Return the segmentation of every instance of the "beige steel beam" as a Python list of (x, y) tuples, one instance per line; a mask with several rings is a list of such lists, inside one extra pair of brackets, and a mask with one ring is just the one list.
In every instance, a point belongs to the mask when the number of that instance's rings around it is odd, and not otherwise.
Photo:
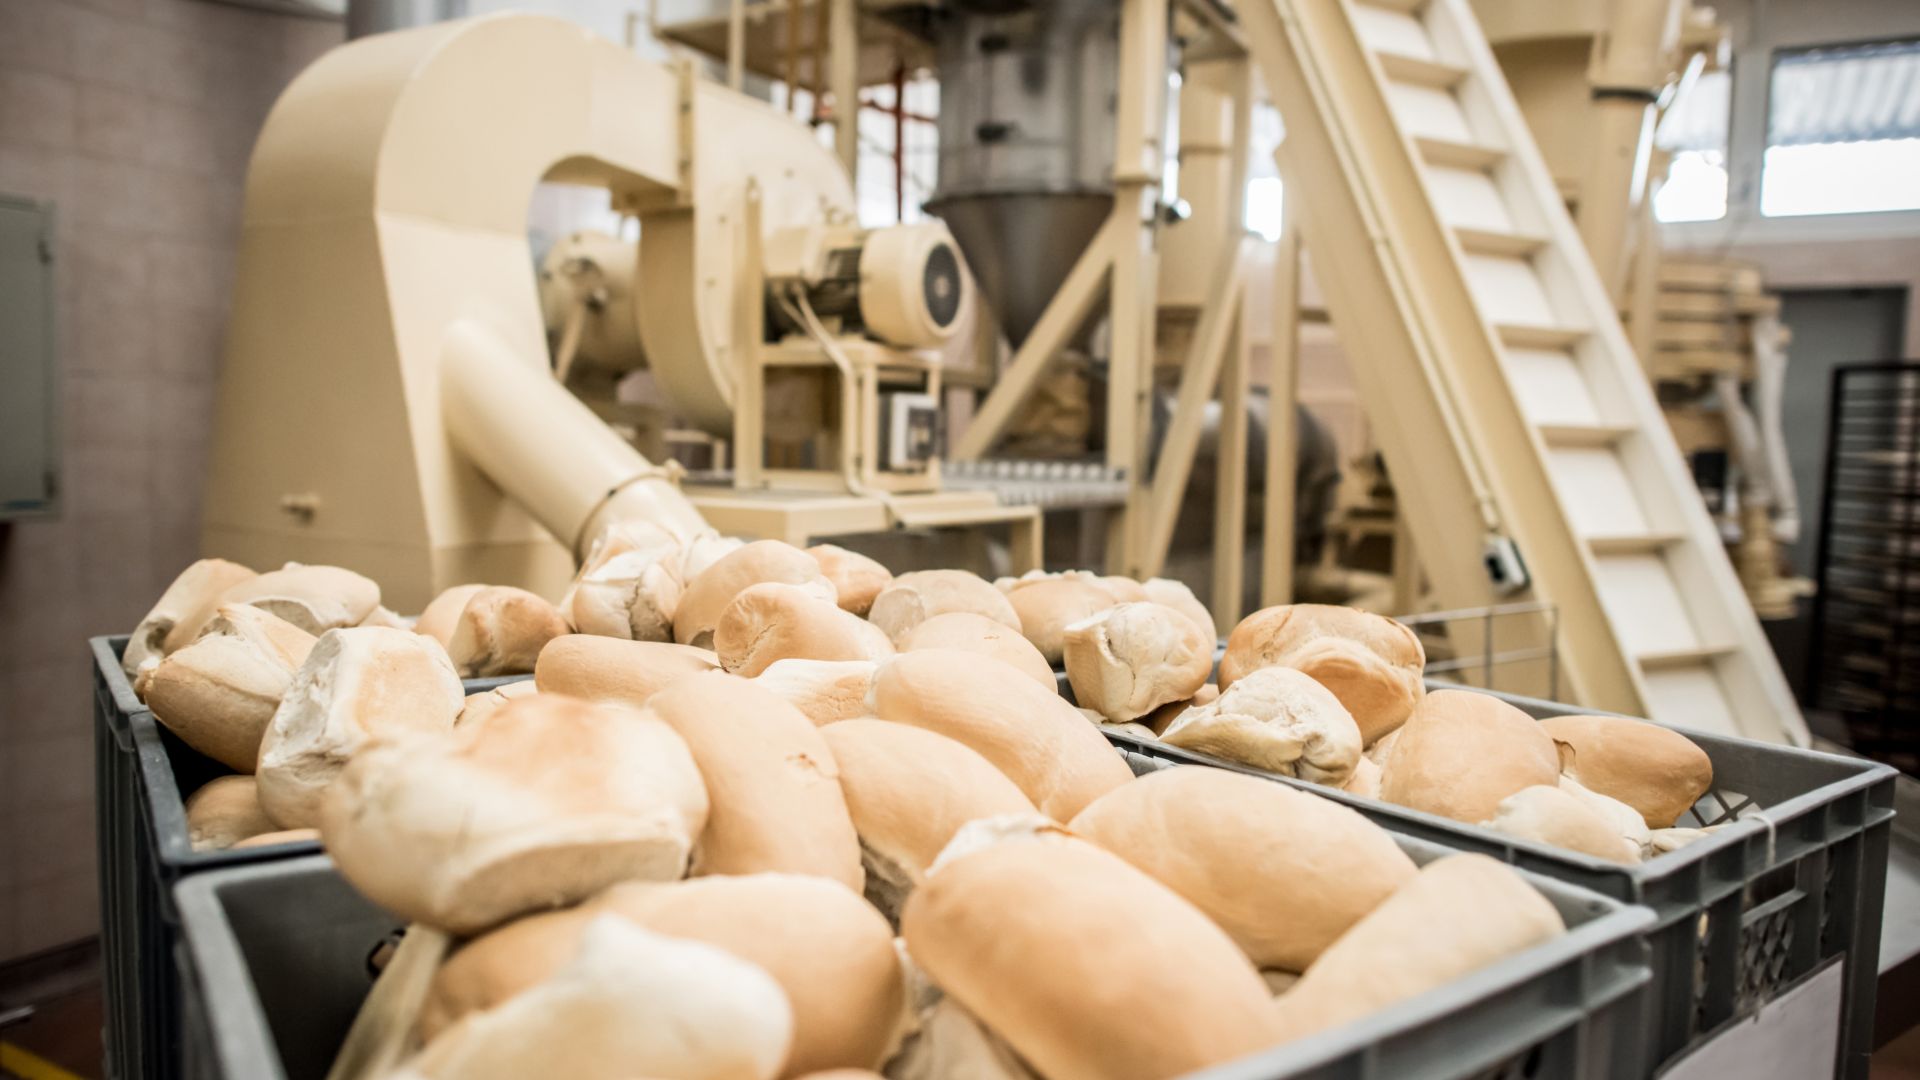
[(855, 0), (825, 0), (828, 4), (828, 40), (829, 90), (832, 95), (835, 125), (835, 151), (850, 180), (857, 185), (858, 167), (858, 128), (859, 112), (858, 77), (859, 47)]
[(1268, 371), (1268, 413), (1266, 438), (1264, 508), (1262, 536), (1261, 603), (1267, 607), (1293, 602), (1294, 539), (1298, 428), (1296, 413), (1300, 307), (1299, 280), (1301, 249), (1298, 225), (1298, 197), (1283, 197), (1280, 236), (1275, 244)]

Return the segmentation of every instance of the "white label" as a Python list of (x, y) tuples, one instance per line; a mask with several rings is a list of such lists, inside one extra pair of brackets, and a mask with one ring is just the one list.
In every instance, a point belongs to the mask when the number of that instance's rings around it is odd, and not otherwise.
[(1747, 1080), (1802, 1080), (1833, 1075), (1837, 1057), (1841, 1003), (1844, 989), (1844, 962), (1837, 958), (1777, 998), (1763, 1004), (1755, 1014), (1729, 1023), (1711, 1040), (1661, 1072), (1662, 1080), (1721, 1080), (1730, 1076)]

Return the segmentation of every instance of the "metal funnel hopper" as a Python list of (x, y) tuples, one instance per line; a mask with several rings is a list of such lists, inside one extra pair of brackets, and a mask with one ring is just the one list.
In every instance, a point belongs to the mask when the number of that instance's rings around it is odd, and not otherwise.
[(925, 208), (945, 221), (1010, 344), (1016, 349), (1032, 330), (1051, 299), (1111, 211), (1113, 199), (1109, 193), (1032, 193), (947, 194), (929, 202)]

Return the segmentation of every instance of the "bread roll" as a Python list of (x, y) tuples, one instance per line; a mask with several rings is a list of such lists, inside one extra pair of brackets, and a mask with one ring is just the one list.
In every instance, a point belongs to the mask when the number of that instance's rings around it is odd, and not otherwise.
[(777, 660), (790, 659), (878, 661), (894, 654), (890, 641), (877, 627), (800, 587), (776, 583), (761, 583), (742, 590), (721, 614), (712, 640), (722, 668), (743, 678), (758, 675)]
[(527, 1080), (530, 1076), (581, 1080), (768, 1080), (777, 1075), (793, 1038), (793, 1011), (778, 983), (761, 968), (711, 944), (656, 934), (615, 915), (603, 915), (586, 925), (578, 951), (554, 976), (486, 1012), (478, 1013), (438, 1036), (400, 1074), (438, 1080)]
[(927, 649), (903, 653), (880, 666), (871, 696), (876, 716), (937, 732), (970, 747), (1011, 779), (1037, 808), (1057, 820), (1068, 820), (1098, 796), (1132, 779), (1132, 773), (1097, 730), (1056, 694), (1043, 690), (996, 660), (955, 650)]
[(457, 621), (446, 650), (463, 678), (483, 678), (533, 672), (538, 655), (547, 643), (570, 632), (567, 624), (553, 604), (527, 590), (493, 585), (473, 594)]
[(1067, 627), (1114, 607), (1115, 602), (1111, 594), (1097, 583), (1084, 579), (1052, 578), (1017, 583), (1006, 595), (1019, 620), (1019, 624), (1025, 636), (1040, 652), (1050, 665), (1059, 666), (1062, 662)]
[(1110, 592), (1118, 603), (1152, 602), (1152, 597), (1141, 583), (1129, 577), (1114, 575), (1104, 575), (1096, 577), (1100, 584)]
[(878, 664), (870, 661), (831, 661), (804, 659), (785, 659), (776, 661), (753, 679), (754, 684), (772, 693), (792, 705), (817, 726), (870, 715), (868, 697)]
[(689, 582), (674, 616), (674, 641), (701, 647), (711, 647), (714, 631), (723, 612), (738, 594), (754, 584), (770, 582), (799, 586), (818, 598), (831, 603), (837, 600), (832, 582), (820, 573), (818, 564), (804, 551), (779, 541), (765, 540), (750, 543), (722, 557)]
[(1057, 691), (1056, 675), (1048, 661), (1022, 633), (1005, 624), (973, 612), (950, 612), (927, 619), (909, 632), (900, 647), (901, 651), (935, 648), (967, 651), (990, 657), (1014, 667), (1050, 692)]
[(451, 587), (441, 592), (430, 601), (414, 623), (414, 631), (438, 641), (443, 647), (449, 646), (456, 625), (469, 600), (489, 586), (482, 584), (464, 584)]
[(228, 849), (250, 837), (273, 832), (276, 828), (259, 805), (256, 782), (252, 775), (218, 776), (190, 795), (185, 802), (185, 814), (190, 844), (194, 851)]
[(912, 957), (943, 989), (1010, 1043), (1037, 1072), (1053, 1080), (1160, 1080), (1240, 1057), (1273, 1043), (1272, 1005), (1260, 977), (1232, 940), (1187, 901), (1124, 861), (1086, 841), (1055, 835), (996, 844), (944, 861), (906, 903), (901, 928)]
[(1350, 608), (1309, 603), (1266, 608), (1247, 617), (1231, 632), (1220, 665), (1219, 683), (1223, 691), (1253, 671), (1272, 666), (1292, 667), (1308, 674), (1331, 690), (1353, 716), (1367, 745), (1401, 725), (1424, 694), (1424, 649), (1413, 631), (1389, 618)]
[(1221, 692), (1213, 703), (1188, 709), (1172, 722), (1161, 736), (1169, 744), (1328, 786), (1340, 786), (1351, 776), (1361, 756), (1360, 734), (1350, 715), (1332, 693), (1301, 671), (1285, 668), (1268, 668), (1253, 673)]
[(1383, 769), (1387, 761), (1402, 729), (1398, 728), (1367, 746), (1364, 756)]
[(790, 1075), (837, 1066), (877, 1066), (888, 1050), (901, 1017), (905, 991), (889, 925), (870, 906), (839, 885), (817, 877), (781, 873), (699, 878), (669, 883), (622, 883), (574, 908), (524, 917), (461, 946), (437, 973), (421, 1015), (421, 1033), (429, 1039), (467, 1014), (491, 1009), (551, 977), (578, 949), (586, 927), (601, 916), (614, 915), (656, 933), (715, 946), (766, 971), (781, 987), (792, 1006), (795, 1038), (781, 1074)]
[(283, 829), (318, 826), (323, 795), (347, 763), (371, 738), (443, 731), (450, 727), (464, 703), (461, 684), (443, 648), (417, 634), (377, 626), (329, 631), (320, 637), (294, 678), (261, 739), (258, 767), (260, 801), (268, 816)]
[(1563, 933), (1565, 926), (1554, 907), (1509, 867), (1482, 854), (1447, 855), (1424, 866), (1415, 877), (1346, 932), (1303, 975), (1295, 987), (1274, 1004), (1282, 1032), (1289, 1041), (1344, 1024), (1447, 983)]
[(1139, 722), (1152, 731), (1156, 738), (1164, 734), (1178, 718), (1191, 708), (1212, 703), (1219, 698), (1219, 689), (1213, 684), (1205, 684), (1191, 697), (1181, 701), (1170, 702), (1157, 708)]
[(594, 543), (559, 608), (577, 632), (639, 641), (670, 641), (672, 622), (684, 587), (677, 570), (682, 549), (678, 540), (665, 530), (646, 522), (622, 521), (608, 525)]
[[(1570, 777), (1562, 774), (1557, 783), (1558, 790), (1571, 796), (1606, 823), (1610, 830), (1628, 844), (1642, 857), (1649, 853), (1652, 841), (1652, 833), (1637, 810), (1611, 797), (1592, 791)], [(1563, 746), (1563, 768), (1566, 756)]]
[(267, 847), (297, 843), (317, 843), (321, 839), (319, 830), (312, 828), (281, 830), (263, 833), (248, 837), (233, 844), (230, 850), (240, 850)]
[(1538, 722), (1547, 735), (1573, 749), (1564, 771), (1587, 788), (1625, 803), (1639, 812), (1650, 829), (1669, 828), (1712, 788), (1713, 767), (1705, 752), (1681, 734), (1639, 720), (1606, 716), (1567, 716), (1549, 718)]
[(1022, 629), (1019, 618), (1005, 595), (978, 576), (965, 571), (949, 569), (918, 571), (900, 575), (875, 598), (868, 617), (898, 645), (921, 623), (940, 614), (963, 611), (982, 615), (1017, 630)]
[(822, 732), (840, 768), (840, 782), (860, 842), (866, 877), (866, 894), (881, 911), (894, 916), (905, 896), (924, 879), (928, 869), (962, 825), (977, 819), (1008, 814), (1036, 814), (1034, 804), (1001, 772), (968, 746), (929, 730), (883, 720), (851, 719), (827, 727)]
[(734, 537), (724, 536), (713, 530), (709, 529), (683, 542), (677, 565), (677, 576), (682, 583), (689, 583), (722, 558), (746, 546), (746, 541)]
[(137, 678), (140, 669), (185, 646), (197, 637), (225, 593), (242, 582), (255, 576), (255, 572), (248, 567), (221, 559), (201, 559), (191, 564), (178, 575), (135, 628), (122, 655), (122, 667), (129, 679)]
[(1212, 669), (1212, 646), (1191, 619), (1171, 608), (1150, 602), (1118, 604), (1066, 628), (1064, 645), (1066, 670), (1079, 705), (1097, 710), (1110, 721), (1125, 722), (1147, 715), (1160, 705), (1190, 698), (1204, 685)]
[(1415, 875), (1415, 865), (1386, 832), (1345, 806), (1277, 784), (1217, 768), (1173, 767), (1149, 774), (1102, 796), (1072, 820), (1070, 830), (1127, 860), (1195, 905), (1233, 938), (1257, 967), (1301, 972), (1345, 931)]
[(587, 700), (612, 702), (639, 707), (645, 704), (654, 694), (686, 676), (719, 670), (717, 658), (710, 650), (663, 642), (638, 642), (580, 634), (556, 638), (543, 649), (535, 665), (534, 681), (541, 692), (565, 694)]
[(262, 737), (299, 669), (315, 643), (313, 636), (261, 609), (242, 604), (221, 604), (198, 640), (170, 654), (143, 672), (143, 689), (153, 717), (197, 751), (240, 773), (252, 773), (258, 761)]
[(1490, 695), (1449, 689), (1428, 695), (1407, 721), (1382, 769), (1380, 796), (1384, 800), (1471, 824), (1493, 819), (1501, 801), (1525, 788), (1538, 785), (1555, 786), (1559, 778), (1558, 757), (1553, 742), (1530, 716)]
[(1639, 847), (1625, 840), (1610, 823), (1575, 797), (1555, 787), (1537, 785), (1520, 790), (1501, 801), (1493, 817), (1481, 824), (1498, 832), (1620, 863), (1637, 863), (1641, 861)]
[(1340, 788), (1346, 792), (1368, 798), (1380, 798), (1381, 769), (1373, 760), (1363, 755), (1356, 763), (1354, 771)]
[(818, 544), (804, 550), (816, 560), (821, 572), (835, 585), (839, 607), (864, 619), (878, 594), (892, 583), (893, 574), (877, 561), (864, 555), (830, 544)]
[(667, 726), (631, 710), (551, 694), (515, 700), (482, 720), (433, 736), (368, 745), (347, 767), (325, 801), (321, 825), (324, 841), (344, 877), (371, 900), (404, 917), (466, 936), (527, 912), (577, 902), (620, 880), (677, 880), (708, 817), (707, 792), (686, 744)]
[(859, 893), (864, 888), (859, 843), (840, 785), (836, 761), (819, 731), (800, 711), (754, 683), (719, 672), (685, 678), (652, 698), (648, 708), (684, 736), (707, 783), (712, 808), (697, 848), (692, 869), (695, 874), (732, 874), (778, 871), (818, 875), (836, 880)]
[(1648, 850), (1650, 856), (1670, 853), (1709, 836), (1718, 827), (1697, 828), (1677, 827), (1651, 831)]
[(1191, 619), (1202, 632), (1211, 650), (1220, 638), (1217, 625), (1210, 611), (1198, 599), (1187, 585), (1177, 580), (1165, 578), (1153, 578), (1141, 584), (1148, 600), (1170, 607)]
[(244, 603), (259, 607), (317, 636), (332, 629), (357, 627), (380, 603), (380, 587), (372, 580), (338, 566), (288, 564), (280, 570), (254, 576), (235, 585), (220, 599), (224, 603)]
[(466, 695), (462, 708), (456, 719), (456, 724), (476, 722), (514, 700), (539, 693), (538, 684), (530, 678)]

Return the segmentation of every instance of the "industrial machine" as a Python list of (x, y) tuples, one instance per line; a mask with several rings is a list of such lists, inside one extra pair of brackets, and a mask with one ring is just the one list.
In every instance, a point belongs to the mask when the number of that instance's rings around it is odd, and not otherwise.
[[(541, 180), (605, 186), (618, 210), (640, 220), (640, 247), (601, 243), (560, 366), (612, 374), (644, 360), (679, 415), (734, 440), (739, 486), (802, 486), (851, 493), (927, 491), (937, 485), (938, 364), (932, 350), (954, 336), (967, 314), (967, 277), (942, 227), (855, 228), (847, 175), (806, 130), (754, 100), (634, 55), (557, 19), (504, 15), (431, 26), (357, 41), (326, 56), (291, 84), (264, 125), (249, 175), (239, 268), (205, 516), (206, 549), (264, 565), (285, 557), (349, 563), (387, 584), (394, 606), (418, 606), (439, 589), (466, 580), (515, 581), (557, 595), (581, 550), (608, 521), (640, 515), (684, 536), (708, 527), (668, 470), (649, 462), (552, 376), (541, 300), (527, 260), (526, 205)], [(787, 468), (761, 467), (767, 411), (795, 380), (829, 382), (818, 443)]]

